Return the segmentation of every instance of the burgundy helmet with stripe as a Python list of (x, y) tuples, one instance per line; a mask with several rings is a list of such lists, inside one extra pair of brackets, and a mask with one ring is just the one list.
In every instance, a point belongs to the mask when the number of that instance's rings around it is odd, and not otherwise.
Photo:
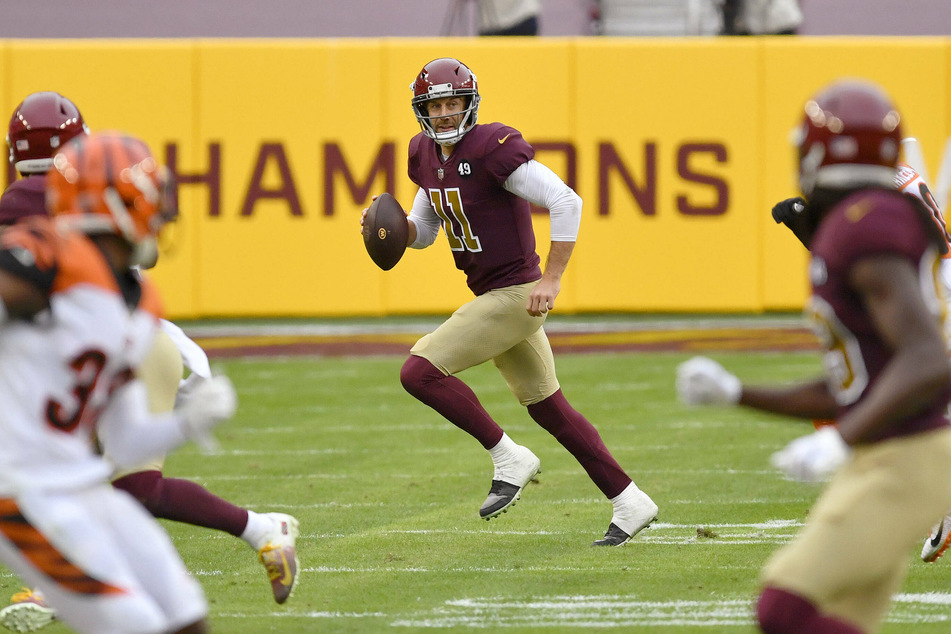
[(10, 161), (21, 174), (44, 173), (48, 171), (52, 163), (52, 156), (71, 139), (81, 134), (88, 134), (88, 129), (78, 108), (72, 101), (57, 92), (49, 91), (31, 93), (17, 106), (10, 120), (7, 137)]
[[(459, 142), (477, 121), (478, 110), (481, 99), (478, 90), (477, 78), (471, 70), (459, 60), (452, 58), (439, 58), (426, 64), (410, 86), (413, 93), (411, 104), (415, 115), (424, 134), (442, 145), (453, 145)], [(436, 132), (426, 107), (426, 102), (436, 98), (459, 96), (466, 98), (466, 107), (461, 113), (461, 118), (455, 130), (444, 132)]]

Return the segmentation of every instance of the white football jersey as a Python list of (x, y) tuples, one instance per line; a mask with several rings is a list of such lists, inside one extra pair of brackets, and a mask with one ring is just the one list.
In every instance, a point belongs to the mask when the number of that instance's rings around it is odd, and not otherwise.
[(8, 318), (0, 327), (0, 466), (0, 496), (12, 496), (30, 488), (55, 489), (81, 488), (108, 478), (111, 468), (100, 457), (96, 445), (96, 426), (104, 410), (111, 404), (114, 392), (132, 379), (132, 372), (147, 354), (157, 327), (158, 299), (154, 289), (144, 283), (136, 306), (130, 309), (110, 268), (98, 248), (82, 234), (59, 232), (51, 222), (43, 218), (24, 227), (18, 225), (4, 231), (0, 251), (0, 268), (30, 280), (48, 291), (49, 307), (30, 321)]

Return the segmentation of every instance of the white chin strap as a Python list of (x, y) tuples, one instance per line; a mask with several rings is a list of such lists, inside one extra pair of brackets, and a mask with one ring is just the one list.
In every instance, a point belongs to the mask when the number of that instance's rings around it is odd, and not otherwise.
[(831, 189), (843, 189), (867, 186), (878, 186), (888, 188), (895, 188), (896, 169), (884, 166), (853, 164), (837, 164), (824, 167), (817, 171), (815, 181), (815, 187)]
[(466, 131), (455, 130), (451, 132), (438, 133), (434, 132), (432, 136), (436, 143), (442, 146), (454, 146), (464, 135)]
[(30, 174), (45, 173), (49, 171), (52, 166), (52, 158), (43, 158), (41, 159), (26, 159), (13, 163), (16, 170), (22, 174)]
[(473, 125), (470, 121), (473, 110), (469, 109), (465, 113), (458, 127), (451, 131), (441, 132), (436, 132), (431, 118), (427, 117), (422, 118), (420, 122), (426, 135), (431, 138), (438, 144), (442, 146), (451, 146), (457, 144), (465, 135)]

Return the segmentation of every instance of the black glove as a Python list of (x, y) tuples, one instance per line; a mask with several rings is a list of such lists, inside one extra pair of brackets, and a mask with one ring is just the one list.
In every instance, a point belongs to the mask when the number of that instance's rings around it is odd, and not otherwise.
[(776, 204), (772, 210), (772, 215), (776, 223), (781, 223), (787, 226), (808, 249), (812, 231), (812, 220), (807, 212), (807, 202), (801, 196), (784, 200)]
[(772, 215), (776, 223), (782, 223), (788, 225), (795, 222), (795, 219), (801, 215), (805, 211), (806, 205), (805, 199), (801, 197), (794, 197), (782, 201), (776, 204), (772, 210)]

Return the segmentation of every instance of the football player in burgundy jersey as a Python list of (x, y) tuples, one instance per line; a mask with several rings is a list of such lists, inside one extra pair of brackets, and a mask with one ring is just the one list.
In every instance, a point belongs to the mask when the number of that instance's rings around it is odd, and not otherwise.
[(901, 135), (899, 115), (888, 96), (876, 85), (859, 80), (839, 80), (807, 102), (798, 145), (801, 192), (810, 203), (802, 210), (800, 237), (811, 252), (809, 272), (813, 292), (806, 309), (824, 348), (825, 378), (791, 386), (761, 387), (746, 385), (710, 358), (697, 357), (678, 367), (677, 390), (685, 404), (738, 404), (791, 417), (835, 419), (836, 423), (794, 441), (773, 456), (773, 464), (794, 480), (817, 481), (832, 477), (795, 540), (775, 554), (764, 569), (757, 613), (762, 631), (790, 633), (869, 632), (878, 630), (907, 571), (908, 552), (951, 503), (951, 481), (946, 474), (951, 455), (951, 429), (947, 415), (951, 378), (943, 331), (947, 315), (938, 275), (941, 252), (946, 249), (945, 237), (928, 209), (916, 198), (899, 193), (896, 182)]
[[(896, 172), (895, 183), (898, 190), (917, 199), (927, 207), (938, 230), (944, 238), (945, 249), (942, 253), (939, 277), (942, 283), (945, 301), (951, 301), (951, 239), (943, 213), (923, 177), (909, 164), (900, 161)], [(929, 535), (925, 538), (920, 556), (924, 562), (933, 563), (951, 547), (951, 512), (947, 512), (933, 527)], [(785, 224), (802, 240), (799, 231), (801, 222), (807, 203), (802, 196), (781, 201), (774, 206), (772, 214), (776, 222)], [(816, 428), (828, 424), (834, 424), (834, 420), (814, 420)]]
[[(480, 95), (475, 74), (457, 59), (441, 58), (426, 64), (412, 84), (412, 107), (422, 131), (409, 142), (409, 178), (419, 187), (409, 218), (408, 247), (423, 248), (433, 244), (441, 227), (444, 231), (458, 269), (464, 272), (475, 298), (415, 344), (400, 373), (404, 389), (479, 441), (489, 453), (495, 468), (490, 490), (479, 512), (486, 521), (503, 513), (518, 500), (522, 490), (540, 471), (540, 461), (531, 450), (514, 442), (489, 415), (470, 388), (454, 375), (491, 359), (529, 415), (575, 457), (601, 492), (613, 502), (613, 515), (606, 534), (595, 545), (622, 545), (656, 519), (658, 506), (636, 486), (611, 455), (594, 426), (566, 401), (556, 377), (553, 356), (543, 325), (559, 294), (561, 279), (577, 238), (582, 202), (575, 192), (548, 168), (534, 160), (534, 150), (517, 129), (499, 123), (477, 124)], [(551, 249), (543, 272), (536, 250), (529, 203), (548, 209), (551, 216)]]

